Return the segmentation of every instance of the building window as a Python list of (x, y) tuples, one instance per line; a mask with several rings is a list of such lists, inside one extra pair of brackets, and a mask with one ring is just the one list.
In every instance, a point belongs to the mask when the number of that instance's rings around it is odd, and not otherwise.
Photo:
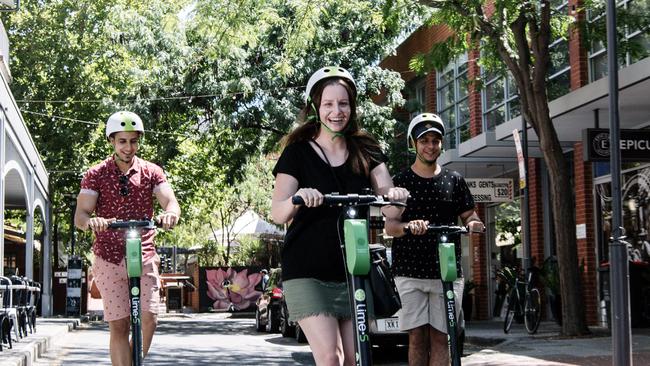
[(6, 253), (5, 252), (4, 261), (4, 270), (5, 274), (3, 275), (11, 275), (15, 274), (15, 271), (17, 267), (17, 259), (16, 254)]
[(445, 149), (454, 149), (461, 143), (467, 140), (471, 137), (470, 132), (470, 120), (468, 78), (467, 54), (463, 54), (455, 60), (451, 62), (442, 70), (437, 72), (437, 112), (445, 124), (447, 129), (445, 141)]
[[(618, 63), (620, 68), (626, 67), (640, 60), (650, 56), (650, 29), (639, 30), (624, 25), (624, 39), (638, 47), (638, 51), (633, 53), (629, 52), (619, 55)], [(599, 41), (592, 41), (588, 56), (589, 60), (589, 77), (590, 81), (595, 81), (607, 75), (607, 55), (606, 48), (603, 42)], [(617, 6), (637, 14), (648, 14), (648, 10), (649, 3), (644, 1), (624, 0), (618, 0)], [(591, 23), (602, 23), (603, 28), (606, 21), (605, 9), (603, 5), (597, 9), (592, 9), (587, 12), (588, 21)]]
[(407, 88), (409, 97), (406, 105), (406, 109), (409, 113), (409, 120), (410, 120), (419, 114), (424, 112), (426, 109), (426, 79), (421, 78), (413, 81), (409, 83)]
[(501, 76), (497, 74), (492, 74), (484, 71), (485, 86), (482, 91), (483, 105), (483, 117), (484, 125), (486, 130), (494, 130), (496, 126), (501, 124), (520, 115), (520, 107), (519, 98), (516, 85), (514, 79), (509, 73), (505, 76)]
[[(548, 73), (547, 96), (549, 101), (554, 100), (570, 92), (570, 65), (568, 40), (562, 38), (558, 38), (549, 44), (550, 62)], [(564, 0), (554, 0), (550, 3), (554, 6), (556, 14), (567, 14), (568, 10), (568, 1)]]

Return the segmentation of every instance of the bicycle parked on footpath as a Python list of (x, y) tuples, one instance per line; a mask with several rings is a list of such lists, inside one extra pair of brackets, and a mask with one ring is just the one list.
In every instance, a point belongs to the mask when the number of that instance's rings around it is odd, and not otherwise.
[(497, 273), (501, 278), (505, 280), (508, 287), (506, 298), (507, 300), (507, 309), (504, 318), (503, 330), (507, 334), (510, 330), (512, 325), (513, 319), (517, 318), (520, 322), (522, 318), (526, 329), (529, 334), (534, 334), (538, 329), (541, 318), (541, 297), (539, 289), (534, 286), (534, 275), (537, 269), (532, 267), (528, 272), (526, 281), (522, 280), (514, 269), (506, 267)]
[(108, 229), (118, 229), (126, 231), (126, 258), (127, 275), (129, 279), (130, 317), (131, 326), (132, 356), (132, 366), (138, 366), (142, 365), (143, 359), (143, 347), (141, 323), (140, 284), (140, 279), (142, 275), (142, 257), (141, 230), (151, 230), (156, 228), (155, 222), (151, 220), (132, 220), (128, 221), (117, 221), (113, 222), (108, 225)]
[[(339, 238), (346, 262), (348, 285), (354, 328), (356, 359), (356, 366), (367, 366), (372, 365), (371, 346), (369, 335), (369, 318), (366, 299), (372, 293), (367, 291), (365, 283), (370, 271), (371, 261), (369, 246), (369, 218), (359, 218), (358, 208), (365, 206), (381, 207), (386, 206), (405, 206), (404, 203), (388, 201), (384, 196), (351, 194), (342, 195), (335, 193), (324, 195), (323, 205), (349, 207), (341, 212), (343, 219), (343, 240)], [(301, 196), (292, 196), (293, 204), (300, 205), (305, 204)]]

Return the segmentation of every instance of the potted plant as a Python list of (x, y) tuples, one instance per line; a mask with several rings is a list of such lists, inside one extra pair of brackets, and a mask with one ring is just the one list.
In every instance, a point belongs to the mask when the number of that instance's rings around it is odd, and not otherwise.
[(462, 307), (464, 315), (464, 320), (468, 321), (472, 319), (473, 308), (474, 302), (473, 291), (478, 285), (472, 280), (465, 280), (464, 285), (463, 294)]

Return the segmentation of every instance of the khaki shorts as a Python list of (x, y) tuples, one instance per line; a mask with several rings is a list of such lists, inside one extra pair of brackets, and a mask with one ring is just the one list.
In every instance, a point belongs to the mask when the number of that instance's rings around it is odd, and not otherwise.
[[(399, 313), (399, 321), (400, 329), (404, 331), (410, 330), (429, 323), (434, 328), (443, 333), (447, 333), (446, 313), (441, 280), (411, 278), (409, 277), (396, 277), (395, 280), (401, 301), (402, 305), (402, 309)], [(464, 321), (461, 317), (461, 311), (462, 297), (464, 285), (464, 280), (462, 277), (454, 281), (454, 290), (456, 301), (456, 310), (457, 324), (464, 326)]]
[[(118, 265), (106, 261), (99, 257), (95, 257), (95, 262), (92, 268), (95, 280), (100, 291), (103, 303), (104, 315), (104, 320), (109, 322), (125, 318), (130, 316), (129, 295), (129, 288), (125, 260)], [(153, 257), (143, 263), (143, 273), (140, 286), (141, 290), (141, 310), (157, 314), (160, 301), (160, 283), (158, 267), (160, 260), (159, 255)]]

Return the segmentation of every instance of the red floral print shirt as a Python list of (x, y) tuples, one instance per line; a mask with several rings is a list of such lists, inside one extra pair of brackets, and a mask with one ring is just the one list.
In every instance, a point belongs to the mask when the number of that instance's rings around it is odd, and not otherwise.
[[(124, 175), (115, 163), (114, 157), (111, 157), (90, 168), (85, 174), (81, 182), (81, 189), (80, 194), (89, 194), (98, 196), (95, 211), (96, 216), (108, 219), (113, 218), (120, 220), (139, 220), (152, 218), (154, 209), (153, 205), (154, 195), (162, 186), (168, 184), (163, 170), (155, 164), (135, 157), (131, 167)], [(120, 264), (125, 255), (125, 234), (122, 230), (108, 230), (96, 234), (93, 246), (94, 254), (111, 263)], [(156, 234), (155, 230), (147, 230), (142, 232), (142, 248), (144, 261), (155, 256), (154, 238)]]

